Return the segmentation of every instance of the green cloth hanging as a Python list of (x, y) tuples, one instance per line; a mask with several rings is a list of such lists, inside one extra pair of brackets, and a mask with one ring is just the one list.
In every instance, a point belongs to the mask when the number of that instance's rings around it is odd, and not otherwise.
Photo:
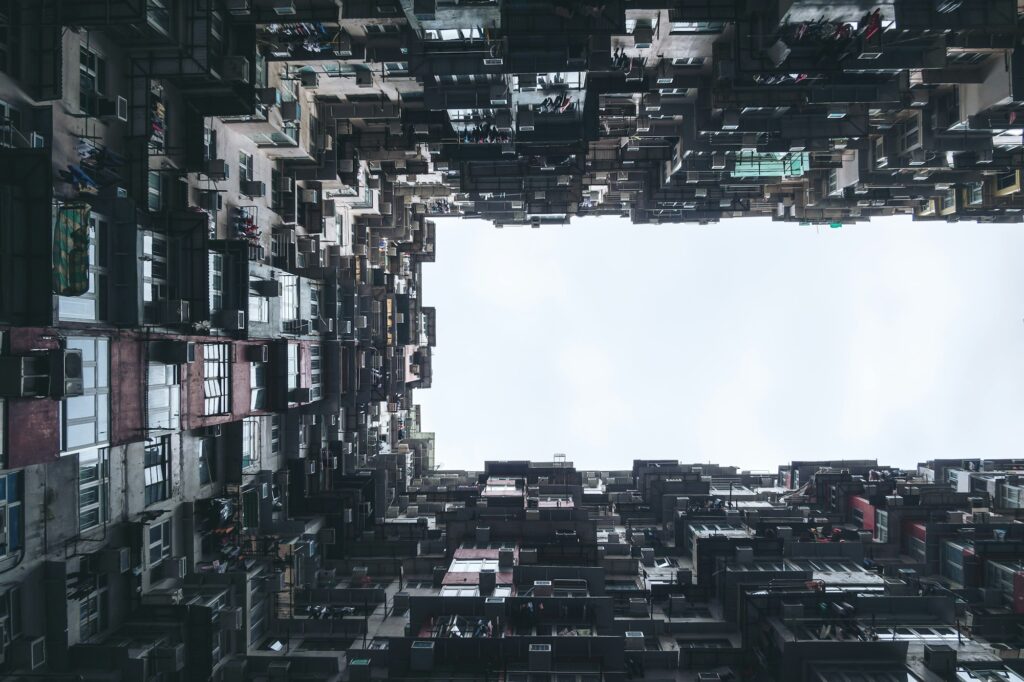
[(89, 218), (90, 212), (88, 204), (67, 204), (57, 208), (53, 236), (53, 293), (65, 296), (77, 296), (87, 293), (89, 289)]

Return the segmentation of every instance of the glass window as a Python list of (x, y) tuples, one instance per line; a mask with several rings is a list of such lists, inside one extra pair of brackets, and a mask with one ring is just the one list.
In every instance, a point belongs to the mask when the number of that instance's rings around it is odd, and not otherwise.
[(977, 205), (983, 203), (983, 195), (984, 183), (980, 181), (976, 182), (973, 182), (968, 185), (968, 203), (972, 205)]
[(88, 640), (106, 629), (107, 624), (106, 605), (107, 592), (105, 588), (93, 592), (79, 601), (79, 635), (81, 640)]
[(250, 288), (248, 299), (249, 301), (249, 322), (269, 322), (269, 302), (267, 298), (261, 295), (253, 289)]
[(270, 441), (272, 454), (276, 455), (280, 453), (281, 445), (281, 416), (276, 414), (271, 417), (271, 437)]
[(239, 151), (239, 182), (248, 181), (253, 180), (253, 155), (244, 151)]
[(106, 303), (105, 288), (107, 274), (105, 250), (108, 231), (108, 220), (94, 213), (89, 216), (89, 239), (88, 256), (89, 260), (88, 289), (85, 293), (78, 296), (58, 296), (58, 317), (61, 321), (94, 322), (102, 320), (105, 316)]
[(172, 520), (168, 519), (164, 521), (150, 526), (148, 530), (147, 547), (148, 545), (148, 564), (151, 568), (160, 564), (163, 560), (171, 555), (172, 547)]
[(280, 311), (282, 321), (290, 321), (298, 319), (298, 277), (294, 275), (283, 275), (279, 278), (282, 284), (282, 294), (280, 298)]
[(101, 97), (106, 91), (106, 61), (92, 48), (81, 45), (80, 50), (80, 70), (79, 109), (83, 113), (95, 116), (99, 114)]
[(63, 451), (74, 451), (93, 446), (105, 444), (109, 437), (109, 378), (108, 339), (91, 337), (69, 337), (67, 343), (68, 349), (78, 349), (83, 351), (83, 376), (85, 388), (83, 396), (66, 398), (62, 406), (63, 436)]
[(79, 479), (78, 488), (79, 510), (79, 531), (85, 531), (104, 523), (108, 520), (109, 471), (108, 448), (94, 448), (79, 453)]
[(159, 212), (163, 207), (163, 177), (159, 171), (149, 171), (148, 176), (148, 207), (150, 211)]
[(317, 343), (309, 347), (311, 366), (311, 396), (313, 400), (319, 399), (322, 393), (321, 384), (322, 369), (321, 360), (321, 348)]
[(230, 344), (203, 344), (204, 366), (204, 415), (226, 414), (230, 412)]
[(298, 344), (293, 343), (288, 345), (287, 350), (287, 378), (289, 390), (297, 388), (299, 384), (299, 349)]
[(242, 467), (244, 471), (258, 470), (261, 458), (261, 443), (260, 430), (261, 422), (259, 417), (245, 417), (243, 421), (242, 446)]
[(263, 410), (267, 409), (267, 368), (265, 363), (259, 362), (251, 363), (250, 376), (251, 399), (250, 410)]
[(168, 0), (147, 0), (147, 20), (150, 26), (155, 28), (164, 34), (168, 34), (170, 30), (170, 13), (168, 7)]
[(224, 270), (223, 259), (223, 255), (219, 253), (210, 252), (208, 265), (209, 273), (209, 305), (211, 314), (215, 314), (223, 309), (223, 274)]
[(199, 478), (200, 484), (205, 485), (211, 483), (216, 477), (215, 446), (217, 441), (213, 438), (203, 438), (198, 441), (198, 458)]
[(0, 541), (0, 558), (15, 553), (21, 549), (23, 533), (22, 524), (22, 472), (15, 472), (0, 477), (0, 488), (3, 492), (3, 496), (0, 500), (0, 533), (6, 533), (6, 541)]
[(180, 402), (179, 366), (152, 362), (148, 366), (148, 387), (147, 391), (148, 409), (148, 429), (153, 430), (165, 429), (174, 430), (179, 429)]
[(145, 505), (148, 506), (166, 499), (170, 496), (171, 470), (170, 436), (161, 436), (146, 445), (144, 466), (145, 492)]

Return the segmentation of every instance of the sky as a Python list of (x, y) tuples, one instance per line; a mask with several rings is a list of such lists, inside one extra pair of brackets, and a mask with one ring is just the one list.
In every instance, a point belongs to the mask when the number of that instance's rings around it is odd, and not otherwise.
[(435, 263), (424, 265), (423, 297), (438, 310), (432, 388), (416, 392), (426, 430), (436, 431), (436, 462), (441, 468), (481, 469), (487, 459), (549, 460), (559, 452), (581, 469), (629, 469), (635, 457), (736, 465), (749, 470), (773, 470), (789, 460), (874, 458), (905, 468), (935, 457), (1021, 457), (1024, 424), (1024, 228), (1012, 225), (922, 222), (897, 217), (833, 229), (737, 218), (712, 225), (637, 226), (619, 218), (589, 218), (564, 226), (494, 228), (483, 221), (439, 220)]

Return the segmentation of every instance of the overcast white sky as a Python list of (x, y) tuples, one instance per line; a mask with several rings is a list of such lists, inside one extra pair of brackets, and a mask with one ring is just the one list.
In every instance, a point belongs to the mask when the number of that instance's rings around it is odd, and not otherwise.
[(438, 220), (436, 264), (425, 266), (423, 296), (439, 310), (432, 389), (417, 392), (427, 430), (437, 431), (437, 462), (444, 468), (480, 468), (486, 459), (548, 459), (562, 451), (580, 468), (629, 468), (635, 457), (657, 457), (770, 470), (791, 459), (875, 457), (905, 467), (933, 457), (1020, 456), (1024, 433), (1024, 229), (1018, 226), (931, 223), (892, 219), (829, 230), (745, 218), (708, 226), (634, 226), (624, 219), (580, 219), (567, 227), (496, 229), (480, 221)]

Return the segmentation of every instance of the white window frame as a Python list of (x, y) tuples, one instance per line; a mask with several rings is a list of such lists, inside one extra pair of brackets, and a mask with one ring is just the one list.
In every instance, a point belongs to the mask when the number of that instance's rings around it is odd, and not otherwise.
[(94, 212), (89, 215), (89, 253), (88, 291), (78, 296), (57, 296), (57, 311), (59, 321), (86, 322), (100, 322), (105, 316), (105, 307), (106, 259), (101, 263), (99, 257), (109, 235), (109, 222), (107, 218)]
[[(79, 453), (78, 476), (78, 524), (79, 532), (84, 532), (106, 524), (109, 518), (109, 451), (107, 447), (85, 449)], [(95, 499), (85, 500), (89, 495), (95, 495)]]
[[(64, 398), (61, 404), (62, 448), (65, 454), (72, 454), (86, 448), (107, 445), (109, 440), (110, 414), (110, 364), (109, 339), (105, 337), (68, 337), (67, 342), (68, 349), (83, 349), (83, 375), (85, 388), (82, 396)], [(71, 442), (71, 432), (91, 423), (93, 428), (93, 434), (89, 440)], [(90, 414), (72, 415), (72, 409), (84, 408)]]
[(283, 275), (278, 278), (282, 285), (282, 294), (280, 297), (280, 317), (283, 322), (293, 321), (299, 319), (298, 308), (299, 304), (298, 281), (298, 276), (294, 275)]
[[(148, 525), (145, 531), (146, 559), (148, 568), (156, 567), (172, 555), (173, 545), (173, 518), (168, 518), (162, 521)], [(160, 536), (157, 540), (153, 540), (152, 531), (158, 528), (160, 529)], [(154, 549), (158, 554), (154, 559)]]
[(231, 410), (231, 374), (230, 343), (210, 343), (203, 345), (203, 369), (204, 403), (203, 414), (207, 416), (229, 414)]

